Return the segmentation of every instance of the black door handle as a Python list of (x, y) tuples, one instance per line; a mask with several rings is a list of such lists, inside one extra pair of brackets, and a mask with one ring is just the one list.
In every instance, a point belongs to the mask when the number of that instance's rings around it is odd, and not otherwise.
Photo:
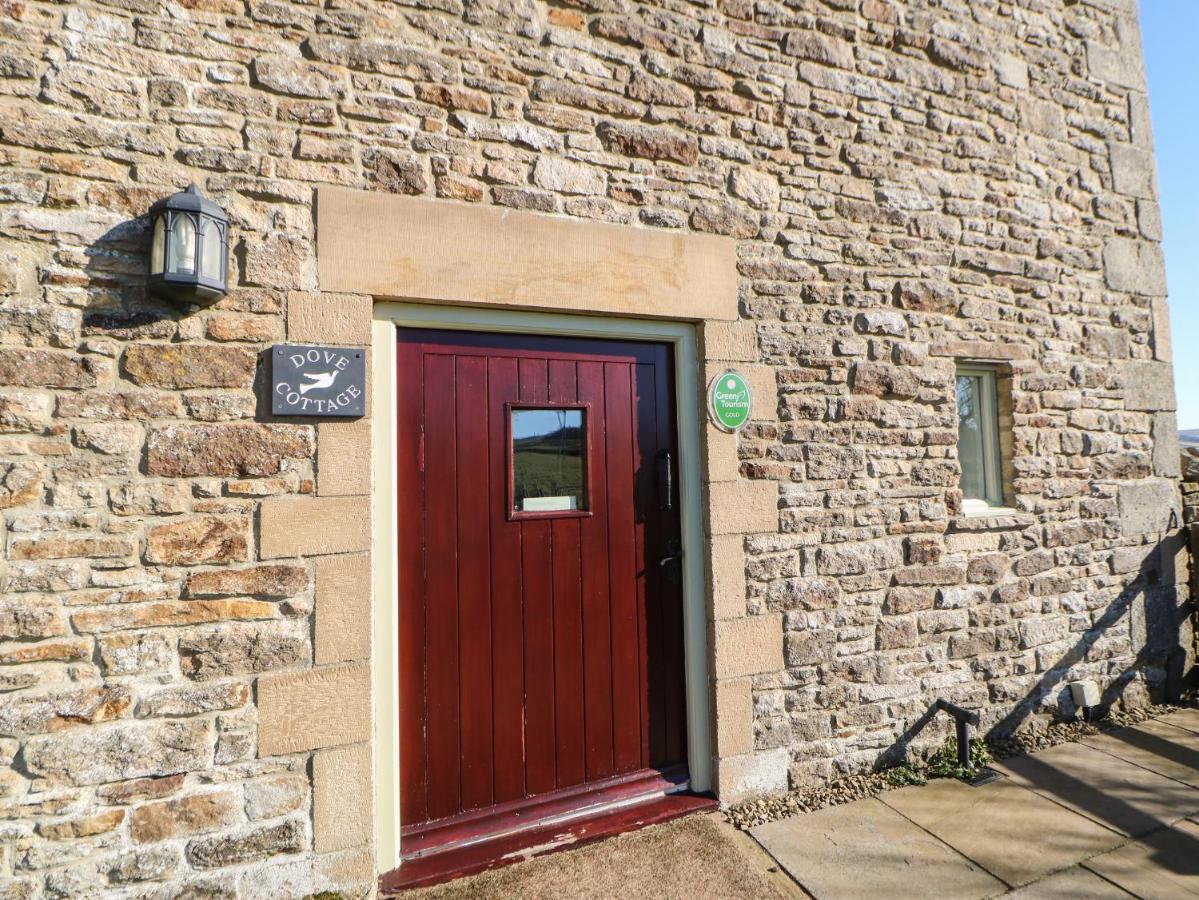
[(661, 450), (657, 455), (657, 479), (659, 494), (659, 504), (661, 510), (671, 510), (673, 501), (673, 479), (671, 454), (669, 450)]

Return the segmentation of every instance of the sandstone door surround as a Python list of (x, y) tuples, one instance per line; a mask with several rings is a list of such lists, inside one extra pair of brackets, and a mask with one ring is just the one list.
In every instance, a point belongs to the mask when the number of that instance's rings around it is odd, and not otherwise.
[[(622, 226), (395, 195), (321, 187), (316, 201), (320, 293), (294, 293), (288, 298), (287, 340), (356, 346), (370, 344), (373, 302), (387, 300), (666, 320), (696, 325), (702, 381), (731, 364), (744, 374), (759, 397), (776, 391), (774, 370), (759, 363), (754, 328), (738, 321), (736, 246), (732, 239)], [(262, 557), (338, 554), (319, 561), (316, 602), (316, 669), (261, 677), (259, 750), (262, 754), (317, 749), (314, 782), (318, 850), (360, 840), (371, 824), (367, 815), (345, 834), (335, 797), (353, 795), (368, 809), (374, 790), (369, 754), (373, 706), (370, 673), (371, 430), (383, 417), (371, 413), (358, 422), (321, 421), (317, 427), (317, 480), (315, 496), (274, 498), (264, 502), (261, 523)], [(708, 657), (716, 788), (732, 788), (753, 757), (751, 676), (783, 668), (780, 613), (747, 617), (744, 600), (744, 536), (778, 531), (777, 484), (740, 478), (735, 436), (705, 425), (701, 438), (707, 578)], [(354, 765), (330, 765), (350, 752)]]

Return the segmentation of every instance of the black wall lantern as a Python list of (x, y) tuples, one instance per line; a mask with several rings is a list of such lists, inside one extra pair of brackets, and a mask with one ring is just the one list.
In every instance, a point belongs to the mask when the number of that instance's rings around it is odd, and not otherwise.
[(151, 237), (148, 272), (148, 289), (156, 296), (182, 302), (195, 302), (215, 300), (227, 293), (228, 231), (228, 217), (219, 205), (201, 196), (194, 183), (185, 190), (153, 204), (150, 209)]

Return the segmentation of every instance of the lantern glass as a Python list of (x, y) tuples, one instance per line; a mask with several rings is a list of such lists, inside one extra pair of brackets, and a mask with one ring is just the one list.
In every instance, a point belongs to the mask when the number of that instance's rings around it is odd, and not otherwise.
[(153, 230), (151, 253), (151, 263), (150, 270), (152, 274), (161, 274), (164, 268), (165, 254), (165, 215), (161, 215), (156, 218)]
[(202, 278), (217, 281), (222, 279), (223, 253), (223, 238), (221, 226), (212, 219), (201, 216), (200, 274)]
[(169, 245), (169, 262), (168, 271), (174, 273), (186, 273), (190, 274), (195, 272), (197, 242), (195, 221), (190, 215), (176, 213), (173, 219), (171, 239)]

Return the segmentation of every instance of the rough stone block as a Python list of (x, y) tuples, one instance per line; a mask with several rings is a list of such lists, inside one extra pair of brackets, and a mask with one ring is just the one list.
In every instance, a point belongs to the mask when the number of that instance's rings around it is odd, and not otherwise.
[(211, 765), (213, 738), (210, 721), (203, 720), (115, 723), (102, 728), (79, 729), (30, 738), (24, 748), (25, 765), (31, 774), (79, 785), (87, 785), (201, 770)]
[(245, 561), (248, 557), (249, 521), (243, 517), (226, 517), (211, 515), (202, 515), (174, 521), (154, 527), (147, 533), (146, 558), (149, 562), (173, 565), (194, 565), (204, 563)]
[(266, 859), (272, 856), (297, 853), (305, 849), (306, 837), (304, 825), (299, 819), (291, 819), (272, 825), (257, 827), (235, 833), (194, 839), (187, 844), (186, 853), (188, 861), (197, 869), (214, 868), (245, 864)]
[(371, 343), (372, 308), (373, 300), (370, 296), (330, 293), (305, 293), (293, 292), (287, 296), (287, 335), (290, 342), (300, 343), (367, 346)]
[(146, 465), (148, 474), (165, 477), (222, 476), (262, 476), (278, 474), (285, 463), (303, 461), (311, 457), (313, 446), (312, 429), (308, 426), (284, 424), (230, 423), (226, 424), (186, 425), (173, 424), (151, 428), (146, 444)]
[(321, 557), (316, 564), (316, 591), (315, 660), (318, 665), (369, 658), (371, 647), (371, 579), (370, 556), (366, 554)]
[(216, 830), (235, 823), (239, 817), (241, 804), (236, 792), (227, 788), (173, 799), (142, 804), (134, 809), (131, 816), (131, 835), (135, 841), (141, 843), (154, 842)]
[(260, 554), (263, 559), (301, 556), (310, 556), (365, 551), (370, 548), (370, 505), (359, 498), (321, 497), (283, 497), (267, 499), (262, 503), (260, 525)]
[(324, 747), (331, 747), (368, 740), (371, 733), (370, 667), (358, 665), (318, 669), (296, 674), (273, 674), (260, 676), (258, 683), (258, 753), (260, 757), (292, 753)]
[(784, 667), (782, 617), (778, 614), (764, 614), (737, 619), (720, 620), (714, 624), (714, 636), (715, 678), (720, 679), (735, 678), (762, 673), (781, 671)]
[(302, 565), (284, 565), (280, 564), (238, 569), (220, 569), (191, 573), (187, 580), (187, 592), (189, 596), (198, 597), (245, 595), (285, 598), (294, 596), (306, 590), (309, 585), (309, 575), (306, 567)]
[(195, 388), (249, 388), (253, 383), (257, 368), (257, 355), (253, 350), (226, 345), (180, 344), (133, 344), (124, 353), (124, 371), (136, 384), (177, 390)]
[(314, 847), (319, 854), (370, 844), (372, 836), (373, 816), (373, 778), (371, 748), (368, 742), (315, 753), (313, 760), (313, 817)]

